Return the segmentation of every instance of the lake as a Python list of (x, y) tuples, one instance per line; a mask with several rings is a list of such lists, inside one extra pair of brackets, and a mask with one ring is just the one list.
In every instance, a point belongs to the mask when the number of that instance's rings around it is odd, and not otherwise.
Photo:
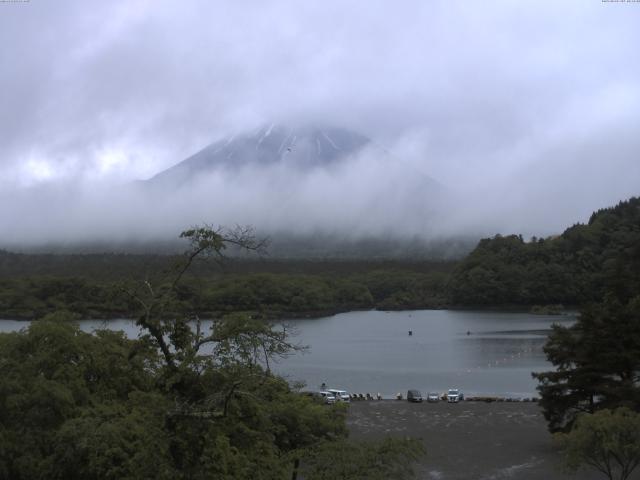
[(279, 362), (277, 369), (280, 374), (291, 380), (303, 380), (312, 389), (317, 389), (323, 381), (329, 386), (359, 393), (381, 393), (385, 398), (401, 391), (404, 396), (409, 388), (440, 392), (455, 387), (468, 394), (502, 395), (520, 397), (535, 395), (536, 382), (531, 376), (531, 371), (544, 371), (553, 367), (546, 361), (543, 348), (552, 323), (569, 325), (575, 322), (575, 316), (547, 316), (519, 313), (440, 310), (386, 312), (374, 311), (346, 313), (319, 319), (298, 320), (291, 322), (298, 332), (296, 339), (310, 348), (308, 353), (296, 355)]
[[(295, 331), (294, 342), (309, 347), (308, 351), (278, 361), (272, 368), (289, 381), (304, 381), (310, 389), (318, 389), (323, 382), (330, 388), (341, 388), (353, 393), (380, 393), (386, 398), (415, 387), (424, 393), (430, 391), (442, 392), (449, 388), (459, 388), (468, 395), (496, 395), (527, 397), (535, 395), (536, 382), (531, 377), (531, 371), (544, 371), (551, 368), (542, 349), (553, 322), (568, 325), (575, 321), (575, 316), (553, 316), (503, 312), (440, 310), (420, 310), (391, 312), (371, 311), (350, 312), (322, 318), (292, 320), (287, 322)], [(130, 336), (137, 336), (137, 326), (130, 320), (86, 321), (80, 322), (82, 330), (89, 331), (98, 328), (122, 329)], [(27, 323), (4, 320), (0, 322), (0, 332), (23, 328)]]

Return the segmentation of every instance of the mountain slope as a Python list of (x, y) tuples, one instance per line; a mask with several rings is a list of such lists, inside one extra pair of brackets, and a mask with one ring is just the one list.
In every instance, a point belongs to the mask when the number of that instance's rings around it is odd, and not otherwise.
[[(412, 250), (434, 238), (442, 239), (437, 228), (442, 222), (448, 191), (439, 183), (420, 170), (418, 162), (396, 157), (365, 136), (343, 128), (310, 126), (292, 128), (279, 125), (271, 125), (216, 142), (147, 181), (139, 183), (146, 203), (152, 206), (149, 215), (160, 212), (164, 224), (187, 225), (213, 220), (220, 224), (248, 224), (271, 238), (274, 251), (298, 257), (313, 252), (313, 256), (343, 256), (347, 252), (371, 252), (371, 239), (376, 237), (376, 256), (392, 255), (388, 250)], [(299, 247), (291, 248), (293, 238)]]
[(364, 147), (372, 145), (371, 139), (343, 128), (310, 126), (294, 128), (272, 124), (244, 134), (233, 136), (211, 144), (183, 161), (149, 179), (149, 183), (181, 183), (205, 173), (220, 169), (231, 170), (240, 168), (251, 164), (265, 166), (283, 162), (299, 168), (308, 168), (327, 165), (356, 154)]

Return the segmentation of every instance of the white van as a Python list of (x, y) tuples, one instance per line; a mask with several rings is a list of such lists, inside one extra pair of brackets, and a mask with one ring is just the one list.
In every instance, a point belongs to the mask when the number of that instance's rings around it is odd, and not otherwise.
[(350, 397), (347, 391), (334, 389), (329, 389), (328, 391), (332, 393), (335, 397), (337, 401), (350, 402)]
[(449, 389), (447, 395), (446, 394), (447, 402), (450, 403), (457, 403), (460, 401), (464, 400), (464, 395), (457, 389)]
[(326, 391), (321, 391), (317, 394), (324, 400), (322, 401), (326, 404), (333, 404), (336, 402), (336, 398), (334, 394), (332, 392)]

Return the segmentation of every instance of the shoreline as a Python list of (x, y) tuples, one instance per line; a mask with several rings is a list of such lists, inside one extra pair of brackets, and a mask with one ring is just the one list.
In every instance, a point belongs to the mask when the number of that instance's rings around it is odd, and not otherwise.
[[(336, 308), (299, 312), (275, 312), (260, 313), (249, 311), (207, 312), (199, 316), (208, 319), (219, 318), (223, 315), (234, 313), (246, 313), (250, 315), (256, 315), (267, 321), (282, 320), (315, 319), (334, 316), (339, 314), (355, 312), (393, 312), (434, 311), (448, 310), (455, 311), (469, 311), (507, 313), (518, 313), (545, 316), (576, 316), (579, 312), (580, 306), (574, 306), (566, 307), (561, 313), (540, 313), (532, 311), (532, 306), (517, 305), (499, 306), (477, 306), (455, 305), (446, 305), (444, 306), (413, 306), (409, 308), (368, 308), (364, 309), (352, 308)], [(112, 313), (108, 315), (99, 315), (80, 320), (113, 321), (111, 320), (135, 320), (137, 316), (130, 313)], [(13, 315), (9, 319), (0, 314), (0, 321), (13, 321), (26, 322), (37, 321), (43, 317), (20, 315)]]

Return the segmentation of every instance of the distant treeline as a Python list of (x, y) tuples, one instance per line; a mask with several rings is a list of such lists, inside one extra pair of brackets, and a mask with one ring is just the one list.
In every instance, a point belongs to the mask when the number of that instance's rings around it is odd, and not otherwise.
[[(575, 306), (598, 300), (609, 290), (624, 299), (640, 289), (640, 199), (633, 198), (614, 207), (596, 211), (586, 225), (576, 224), (557, 237), (524, 240), (520, 235), (498, 236), (484, 240), (462, 261), (356, 260), (306, 260), (228, 259), (221, 265), (211, 261), (198, 261), (185, 279), (167, 315), (192, 313), (202, 316), (214, 316), (241, 311), (265, 318), (320, 315), (353, 309), (406, 309), (478, 306), (513, 306), (526, 307), (561, 304)], [(147, 278), (159, 279), (176, 257), (157, 255), (97, 254), (79, 255), (34, 255), (0, 252), (0, 318), (37, 318), (63, 308), (86, 318), (131, 317), (138, 308), (124, 292)]]
[(634, 292), (640, 291), (640, 198), (633, 198), (610, 208), (602, 209), (592, 214), (587, 225), (577, 224), (569, 228), (561, 236), (544, 239), (533, 238), (528, 243), (520, 236), (498, 236), (480, 241), (476, 249), (457, 266), (448, 281), (447, 300), (456, 305), (520, 305), (551, 304), (580, 305), (602, 299), (605, 293), (609, 292), (620, 298), (631, 298)]
[[(446, 305), (445, 284), (454, 263), (407, 264), (344, 262), (334, 264), (313, 262), (275, 262), (256, 264), (241, 263), (226, 267), (231, 271), (225, 272), (200, 264), (198, 275), (188, 275), (178, 290), (174, 305), (164, 313), (168, 315), (191, 313), (204, 317), (212, 317), (240, 311), (266, 318), (321, 315), (341, 311), (360, 309), (440, 308)], [(0, 318), (33, 319), (58, 310), (67, 310), (85, 318), (132, 317), (139, 307), (126, 293), (146, 278), (139, 272), (152, 271), (146, 263), (137, 274), (127, 260), (120, 271), (117, 262), (109, 263), (105, 280), (94, 274), (81, 276), (34, 275), (0, 278)], [(131, 271), (129, 279), (122, 271)], [(113, 259), (130, 259), (114, 255)], [(158, 273), (148, 275), (156, 280)], [(159, 267), (163, 263), (153, 258)]]
[[(66, 277), (79, 277), (101, 281), (108, 280), (125, 280), (141, 278), (151, 275), (156, 275), (169, 268), (180, 258), (176, 255), (115, 253), (63, 254), (50, 253), (42, 254), (14, 253), (0, 249), (0, 279), (9, 279), (39, 276)], [(415, 260), (408, 257), (401, 259), (298, 259), (272, 258), (267, 251), (267, 255), (242, 258), (228, 257), (221, 263), (204, 259), (197, 259), (188, 274), (194, 277), (211, 277), (234, 274), (274, 273), (281, 274), (346, 275), (376, 271), (404, 271), (418, 273), (430, 273), (434, 271), (450, 271), (458, 262), (453, 260)]]

